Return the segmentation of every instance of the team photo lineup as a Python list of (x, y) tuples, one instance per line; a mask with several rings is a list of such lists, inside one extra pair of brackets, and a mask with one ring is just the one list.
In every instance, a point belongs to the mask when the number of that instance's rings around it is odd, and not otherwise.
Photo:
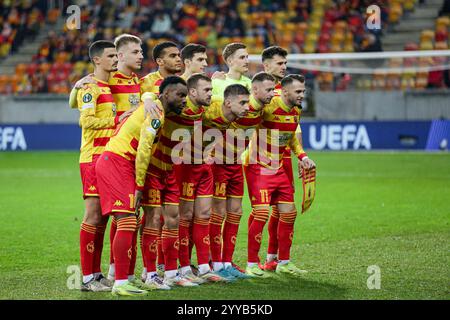
[[(277, 46), (268, 47), (262, 53), (265, 72), (259, 72), (250, 79), (245, 76), (249, 64), (246, 46), (241, 43), (230, 43), (223, 49), (223, 58), (229, 68), (228, 73), (217, 72), (210, 78), (204, 74), (207, 59), (205, 46), (190, 43), (180, 50), (175, 43), (167, 41), (158, 43), (151, 54), (158, 65), (158, 70), (140, 79), (134, 74), (140, 69), (143, 58), (140, 38), (124, 33), (113, 41), (98, 40), (89, 46), (89, 55), (94, 66), (94, 73), (78, 81), (71, 93), (70, 106), (79, 109), (82, 132), (80, 171), (86, 208), (80, 232), (80, 252), (83, 280), (81, 291), (110, 291), (117, 295), (141, 295), (150, 290), (168, 290), (175, 286), (190, 287), (209, 282), (227, 282), (244, 279), (268, 277), (270, 272), (298, 276), (306, 273), (290, 261), (290, 253), (297, 210), (294, 199), (293, 179), (301, 178), (302, 173), (315, 173), (315, 164), (302, 149), (300, 122), (301, 104), (305, 94), (305, 78), (301, 75), (286, 75), (287, 51)], [(253, 209), (248, 222), (248, 264), (242, 269), (233, 263), (233, 254), (242, 213), (242, 198), (244, 194), (244, 180), (246, 180)], [(171, 151), (181, 142), (171, 139), (176, 129), (184, 129), (193, 136), (183, 155), (174, 158)], [(100, 269), (105, 229), (111, 215), (110, 242), (110, 266), (107, 276)], [(268, 221), (270, 234), (267, 258), (260, 261), (259, 256), (263, 229)], [(215, 128), (223, 139), (214, 138), (210, 146), (193, 138)], [(141, 277), (134, 276), (139, 243), (144, 267)], [(231, 144), (226, 133), (246, 130), (248, 136), (243, 138), (243, 146), (233, 137)], [(293, 173), (291, 153), (299, 158), (299, 175)], [(258, 132), (267, 129), (264, 139)], [(308, 184), (315, 182), (314, 175)], [(191, 255), (194, 247), (197, 255)]]
[[(448, 300), (450, 192), (450, 0), (8, 0), (0, 1), (0, 256), (0, 300), (111, 300), (121, 303), (142, 300), (151, 308), (196, 318), (224, 315), (274, 316), (285, 310), (304, 312), (302, 300)], [(96, 310), (127, 310), (131, 308), (103, 308), (95, 302)], [(302, 307), (286, 307), (301, 300)]]

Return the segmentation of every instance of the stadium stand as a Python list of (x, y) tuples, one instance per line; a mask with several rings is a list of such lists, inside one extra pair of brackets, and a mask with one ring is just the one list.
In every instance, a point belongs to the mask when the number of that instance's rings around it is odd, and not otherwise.
[[(139, 0), (140, 7), (127, 5), (127, 1), (108, 1), (108, 5), (94, 0), (81, 6), (81, 30), (70, 30), (64, 22), (62, 28), (50, 31), (28, 63), (20, 63), (16, 65), (14, 74), (4, 74), (0, 75), (1, 93), (35, 93), (46, 92), (66, 95), (75, 81), (91, 71), (87, 50), (89, 43), (99, 39), (111, 39), (124, 32), (135, 34), (142, 38), (145, 60), (141, 76), (157, 68), (149, 53), (157, 42), (168, 39), (181, 45), (191, 42), (204, 44), (208, 49), (208, 73), (225, 69), (220, 53), (223, 47), (230, 42), (242, 42), (247, 45), (250, 54), (260, 54), (265, 47), (274, 44), (287, 48), (290, 53), (371, 52), (383, 50), (381, 32), (368, 30), (365, 24), (367, 6), (375, 4), (381, 8), (382, 31), (398, 25), (419, 5), (417, 0), (354, 0), (350, 1), (330, 0), (292, 0), (276, 1), (254, 0), (242, 1), (230, 0), (217, 2), (209, 0), (180, 2), (147, 0)], [(1, 6), (2, 18), (1, 22), (0, 57), (10, 54), (28, 37), (34, 37), (44, 22), (56, 25), (57, 19), (64, 19), (57, 8), (48, 9), (44, 4), (48, 1), (26, 1), (19, 5)], [(415, 74), (409, 73), (384, 75), (375, 73), (372, 78), (357, 82), (358, 89), (418, 89), (448, 85), (443, 70), (429, 73)], [(444, 4), (441, 12), (442, 16), (436, 18), (434, 30), (422, 30), (419, 43), (409, 42), (404, 44), (404, 50), (420, 49), (424, 50), (448, 48), (449, 17)], [(346, 90), (353, 81), (351, 75), (319, 72), (306, 72), (308, 78), (315, 78), (321, 90)], [(389, 62), (391, 66), (418, 62), (425, 65), (430, 61), (401, 61), (393, 59)]]

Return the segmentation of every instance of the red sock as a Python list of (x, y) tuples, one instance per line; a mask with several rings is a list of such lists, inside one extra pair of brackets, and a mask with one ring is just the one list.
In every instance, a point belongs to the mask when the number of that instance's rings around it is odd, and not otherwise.
[(223, 232), (223, 245), (222, 262), (232, 262), (233, 252), (234, 254), (235, 245), (239, 227), (240, 220), (242, 215), (230, 212), (227, 212), (227, 214)]
[(157, 245), (159, 234), (159, 230), (151, 228), (144, 227), (142, 237), (142, 248), (141, 246), (143, 256), (143, 260), (148, 272), (156, 272), (157, 249)]
[(139, 237), (139, 241), (141, 250), (143, 265), (144, 268), (147, 268), (146, 263), (144, 256), (145, 252), (144, 254), (145, 249), (144, 251), (143, 234), (143, 230), (145, 226), (145, 216), (144, 214), (141, 218), (141, 225)]
[(172, 229), (167, 229), (164, 225), (162, 232), (162, 244), (165, 260), (165, 271), (177, 270), (178, 251), (179, 247), (179, 241), (178, 228)]
[(130, 261), (130, 265), (128, 273), (128, 275), (134, 275), (136, 262), (137, 258), (137, 249), (138, 251), (137, 244), (137, 239), (139, 232), (141, 220), (139, 217), (137, 220), (137, 223), (135, 231), (133, 235), (132, 242), (132, 255)]
[(157, 263), (160, 264), (164, 265), (165, 261), (164, 256), (162, 245), (161, 236), (162, 231), (162, 227), (164, 224), (164, 219), (162, 214), (160, 217), (161, 226), (160, 229), (160, 233), (158, 241), (158, 246)]
[(93, 269), (93, 273), (100, 273), (101, 271), (101, 260), (103, 247), (104, 239), (104, 235), (106, 227), (106, 223), (105, 225), (100, 225), (96, 227), (96, 230), (94, 244), (94, 250)]
[(192, 257), (192, 253), (194, 245), (194, 243), (192, 233), (193, 227), (193, 223), (190, 222), (189, 231), (189, 261), (191, 261)]
[(254, 218), (248, 232), (248, 262), (253, 263), (259, 263), (259, 256), (258, 256), (261, 244), (262, 238), (262, 234), (264, 226), (268, 219), (269, 211), (268, 209), (254, 209)]
[(278, 260), (290, 260), (290, 251), (292, 244), (293, 237), (294, 231), (294, 223), (298, 212), (294, 211), (292, 212), (284, 213), (280, 213), (280, 217), (278, 229), (278, 235), (279, 249)]
[(111, 221), (110, 232), (110, 264), (112, 264), (114, 263), (113, 246), (114, 238), (116, 233), (117, 227), (117, 221), (116, 217), (113, 216)]
[(182, 267), (189, 266), (190, 264), (190, 255), (189, 251), (190, 239), (190, 229), (191, 221), (180, 219), (179, 224), (179, 258), (180, 266)]
[(137, 226), (136, 216), (123, 217), (125, 218), (118, 219), (117, 224), (117, 230), (114, 239), (113, 245), (113, 250), (115, 266), (115, 280), (127, 280), (129, 271), (132, 254), (132, 245), (133, 239)]
[(194, 244), (196, 248), (197, 254), (198, 265), (205, 264), (209, 262), (210, 241), (209, 234), (209, 219), (205, 219), (194, 217), (193, 230), (193, 236)]
[(249, 216), (248, 221), (248, 230), (250, 229), (252, 222), (254, 219), (254, 210), (252, 207), (252, 210)]
[(80, 234), (80, 262), (82, 270), (83, 275), (88, 275), (93, 274), (93, 266), (95, 247), (95, 239), (96, 227), (87, 223), (83, 222), (81, 225)]
[(277, 254), (278, 250), (278, 237), (277, 232), (278, 228), (279, 216), (278, 208), (275, 204), (273, 207), (272, 205), (272, 212), (269, 219), (268, 226), (269, 241), (268, 248), (268, 254)]
[(222, 248), (222, 226), (224, 217), (213, 211), (212, 212), (209, 221), (209, 234), (210, 242), (211, 258), (213, 262), (221, 262)]

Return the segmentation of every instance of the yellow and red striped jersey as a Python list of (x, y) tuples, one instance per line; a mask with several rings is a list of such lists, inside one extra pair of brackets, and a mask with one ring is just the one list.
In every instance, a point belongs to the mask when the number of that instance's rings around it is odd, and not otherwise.
[(250, 155), (255, 154), (257, 162), (262, 165), (274, 169), (281, 168), (283, 155), (287, 146), (301, 159), (306, 155), (295, 133), (297, 129), (301, 114), (301, 110), (297, 107), (289, 108), (283, 101), (281, 97), (274, 97), (271, 102), (263, 108), (262, 115), (262, 121), (257, 129), (257, 133), (252, 140), (250, 151)]
[[(132, 108), (138, 106), (140, 101), (140, 82), (136, 74), (132, 73), (129, 77), (119, 71), (111, 72), (108, 83), (110, 87), (115, 103), (116, 103), (117, 113), (118, 116)], [(70, 108), (76, 108), (78, 107), (76, 99), (79, 89), (73, 88), (70, 94), (69, 102)]]
[[(250, 96), (249, 110), (245, 117), (237, 119), (231, 123), (230, 128), (235, 129), (243, 129), (246, 135), (242, 135), (242, 131), (238, 131), (234, 132), (234, 136), (233, 140), (227, 139), (225, 140), (226, 144), (226, 150), (232, 151), (232, 154), (229, 153), (229, 158), (224, 160), (233, 161), (232, 164), (238, 164), (237, 160), (241, 158), (241, 154), (245, 151), (254, 132), (256, 128), (260, 123), (262, 119), (262, 112), (264, 105), (263, 105), (255, 99), (253, 95)], [(241, 143), (237, 143), (237, 138), (244, 139)]]
[(117, 115), (121, 116), (120, 115), (131, 108), (138, 107), (140, 102), (140, 83), (137, 75), (133, 73), (129, 76), (124, 74), (119, 71), (114, 71), (116, 72), (112, 72), (109, 78), (109, 85), (114, 98), (114, 100), (117, 106)]
[(152, 149), (154, 141), (164, 123), (164, 114), (156, 119), (150, 117), (150, 115), (145, 116), (145, 111), (142, 103), (129, 117), (118, 125), (108, 144), (107, 144), (104, 151), (109, 151), (119, 155), (126, 159), (135, 163), (136, 184), (138, 189), (142, 190), (144, 185), (146, 174), (152, 155)]
[[(205, 140), (208, 149), (214, 147), (210, 152), (210, 156), (214, 158), (216, 163), (226, 163), (226, 157), (227, 153), (224, 147), (226, 137), (227, 129), (229, 129), (233, 121), (229, 121), (224, 115), (223, 110), (223, 99), (213, 99), (210, 105), (205, 112), (203, 116), (203, 129), (205, 133), (206, 131), (205, 137), (214, 143)], [(220, 136), (211, 135), (206, 132), (210, 129), (216, 129), (220, 131)], [(210, 137), (215, 137), (211, 139)], [(232, 159), (230, 160), (232, 164)]]
[[(172, 140), (172, 135), (176, 129), (185, 129), (189, 131), (191, 139), (190, 141), (193, 143), (194, 123), (202, 119), (204, 108), (196, 106), (187, 97), (187, 103), (181, 114), (178, 115), (172, 112), (167, 113), (165, 117), (165, 122), (160, 135), (153, 154), (149, 168), (149, 173), (151, 174), (158, 175), (164, 172), (173, 170), (172, 151), (173, 148), (180, 143), (180, 141)], [(198, 149), (191, 149), (202, 156), (202, 151), (201, 146), (194, 146)]]
[(280, 82), (277, 82), (275, 86), (275, 91), (274, 89), (275, 95), (276, 96), (281, 96), (281, 93), (282, 87)]
[(161, 84), (164, 79), (159, 71), (155, 71), (157, 72), (150, 73), (144, 77), (140, 79), (141, 90), (141, 94), (148, 93), (146, 92), (153, 93), (156, 95), (159, 95), (159, 88)]
[[(203, 114), (205, 110), (205, 106), (196, 106), (187, 96), (187, 102), (185, 107), (180, 115), (169, 115), (166, 122), (171, 121), (178, 124), (178, 128), (189, 131), (189, 140), (183, 141), (183, 145), (189, 144), (190, 152), (189, 154), (182, 154), (183, 159), (183, 163), (190, 164), (200, 164), (204, 163), (203, 158), (203, 131), (202, 122)], [(185, 151), (186, 147), (182, 150)], [(175, 142), (176, 145), (179, 142)]]
[(82, 136), (80, 152), (80, 163), (88, 163), (93, 161), (102, 153), (114, 130), (115, 126), (118, 122), (118, 118), (115, 114), (116, 108), (108, 83), (95, 78), (96, 83), (88, 84), (86, 89), (80, 89), (77, 94), (77, 105), (79, 106), (80, 116), (79, 123), (82, 129)]
[[(281, 93), (282, 87), (280, 82), (277, 82), (275, 88), (275, 96), (281, 96)], [(291, 150), (289, 146), (288, 145), (285, 149), (284, 157), (290, 158), (291, 154)], [(301, 134), (302, 130), (301, 132), (300, 122), (298, 125), (298, 127), (296, 133), (297, 134)]]

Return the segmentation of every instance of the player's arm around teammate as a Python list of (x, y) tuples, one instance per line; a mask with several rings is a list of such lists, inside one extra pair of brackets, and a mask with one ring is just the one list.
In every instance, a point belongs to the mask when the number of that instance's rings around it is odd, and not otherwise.
[(82, 129), (82, 144), (80, 150), (80, 170), (83, 188), (83, 197), (85, 201), (85, 212), (80, 232), (80, 253), (83, 276), (82, 291), (111, 291), (110, 284), (101, 273), (100, 267), (101, 263), (100, 259), (103, 245), (103, 237), (108, 219), (102, 217), (95, 168), (96, 162), (120, 118), (115, 115), (115, 106), (108, 85), (109, 73), (117, 68), (117, 53), (113, 43), (108, 41), (97, 41), (90, 46), (89, 52), (94, 68), (94, 82), (78, 92), (77, 105), (79, 106), (80, 116), (79, 122)]

